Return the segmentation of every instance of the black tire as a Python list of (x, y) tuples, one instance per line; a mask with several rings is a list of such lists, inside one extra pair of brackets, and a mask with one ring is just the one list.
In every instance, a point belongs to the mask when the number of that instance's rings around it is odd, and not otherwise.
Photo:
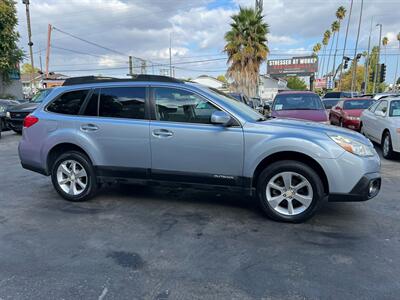
[[(258, 178), (257, 185), (257, 194), (260, 206), (266, 215), (273, 220), (294, 223), (301, 223), (311, 218), (316, 213), (323, 203), (325, 198), (323, 184), (318, 174), (310, 167), (300, 162), (296, 161), (285, 160), (273, 163), (263, 170)], [(295, 215), (287, 215), (280, 213), (270, 206), (267, 199), (266, 192), (267, 183), (276, 175), (282, 172), (294, 172), (305, 177), (311, 185), (313, 194), (311, 203), (305, 211)]]
[[(98, 189), (98, 185), (96, 176), (95, 171), (91, 162), (89, 158), (84, 154), (80, 152), (76, 151), (70, 151), (60, 155), (55, 161), (51, 169), (51, 176), (53, 185), (57, 192), (66, 200), (74, 202), (81, 202), (86, 201), (93, 197), (96, 193)], [(74, 160), (78, 162), (85, 170), (87, 175), (87, 180), (85, 189), (78, 195), (71, 195), (65, 192), (60, 186), (57, 179), (57, 171), (60, 164), (68, 160)]]
[[(393, 151), (392, 142), (390, 134), (390, 132), (386, 131), (383, 136), (381, 144), (383, 157), (386, 159), (393, 159), (395, 156), (395, 152)], [(388, 149), (386, 152), (385, 149), (384, 145), (385, 143), (385, 139), (388, 139), (389, 147), (388, 145)]]
[(13, 129), (14, 132), (20, 135), (22, 134), (22, 130), (19, 130)]

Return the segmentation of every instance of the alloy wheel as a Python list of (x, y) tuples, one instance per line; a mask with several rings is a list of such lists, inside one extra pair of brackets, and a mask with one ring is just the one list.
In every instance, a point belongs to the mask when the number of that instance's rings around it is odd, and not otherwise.
[(303, 176), (295, 172), (281, 172), (270, 179), (266, 186), (266, 198), (269, 206), (279, 213), (288, 216), (292, 216), (300, 214), (310, 207), (313, 199), (313, 189), (309, 181)]
[(390, 149), (390, 142), (389, 137), (387, 134), (384, 139), (383, 148), (383, 152), (386, 157), (389, 153)]
[(81, 194), (86, 188), (88, 184), (88, 176), (86, 171), (82, 165), (78, 162), (74, 160), (67, 160), (62, 162), (59, 166), (57, 170), (57, 180), (58, 184), (63, 191), (68, 194), (73, 196), (77, 196)]

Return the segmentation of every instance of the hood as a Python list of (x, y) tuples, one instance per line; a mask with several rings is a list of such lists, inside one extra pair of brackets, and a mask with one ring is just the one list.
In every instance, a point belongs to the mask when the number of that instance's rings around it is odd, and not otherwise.
[(7, 111), (14, 112), (31, 112), (37, 108), (40, 103), (36, 103), (29, 102), (14, 106)]
[(314, 122), (298, 120), (299, 119), (284, 119), (277, 118), (255, 123), (252, 123), (257, 126), (266, 126), (264, 125), (272, 126), (276, 126), (280, 128), (285, 128), (291, 130), (291, 129), (296, 130), (302, 132), (308, 131), (314, 134), (335, 134), (344, 136), (355, 140), (368, 146), (372, 146), (372, 143), (365, 137), (359, 133), (355, 131), (345, 128)]
[(328, 117), (326, 112), (325, 109), (321, 109), (323, 110), (283, 110), (275, 111), (277, 110), (272, 111), (272, 116), (282, 118), (292, 118), (317, 122), (324, 122), (328, 121)]
[(353, 109), (351, 110), (343, 110), (346, 115), (349, 116), (356, 117), (360, 117), (362, 113), (365, 110), (363, 109)]

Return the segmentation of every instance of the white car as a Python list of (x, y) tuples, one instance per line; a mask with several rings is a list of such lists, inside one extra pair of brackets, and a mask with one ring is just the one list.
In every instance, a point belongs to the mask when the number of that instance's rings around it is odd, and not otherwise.
[(368, 109), (363, 112), (361, 116), (361, 133), (362, 133), (373, 141), (382, 145), (383, 155), (384, 157), (389, 159), (394, 157), (396, 152), (400, 152), (400, 97), (390, 98), (384, 98), (374, 104)]

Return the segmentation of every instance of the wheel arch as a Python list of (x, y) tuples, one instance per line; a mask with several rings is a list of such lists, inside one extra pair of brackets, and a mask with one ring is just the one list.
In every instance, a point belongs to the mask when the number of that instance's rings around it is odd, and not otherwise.
[(92, 164), (93, 162), (87, 152), (81, 147), (75, 144), (66, 142), (64, 143), (60, 143), (52, 147), (48, 153), (46, 163), (46, 170), (49, 175), (51, 174), (51, 170), (54, 163), (58, 156), (63, 153), (70, 151), (76, 151), (86, 155), (89, 159)]
[(324, 170), (320, 164), (313, 158), (303, 153), (294, 151), (286, 151), (274, 153), (264, 158), (257, 166), (253, 174), (252, 181), (252, 187), (256, 187), (258, 178), (261, 173), (266, 167), (272, 163), (279, 161), (286, 160), (299, 161), (297, 162), (305, 163), (313, 169), (320, 177), (323, 184), (324, 192), (325, 194), (329, 194), (329, 184), (327, 176)]

